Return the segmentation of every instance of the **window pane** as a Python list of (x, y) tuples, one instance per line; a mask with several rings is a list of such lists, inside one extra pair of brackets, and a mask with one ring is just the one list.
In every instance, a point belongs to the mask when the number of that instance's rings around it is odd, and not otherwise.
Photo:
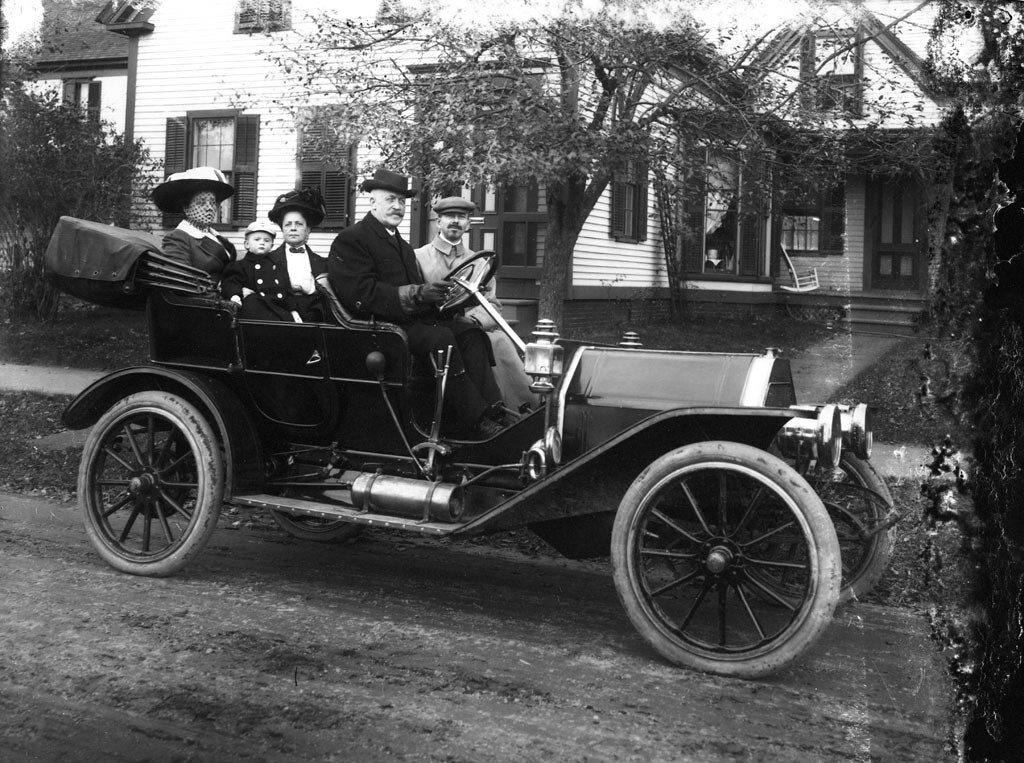
[(719, 158), (712, 158), (707, 179), (707, 189), (704, 226), (705, 238), (705, 257), (704, 268), (706, 272), (718, 272), (731, 271), (735, 269), (738, 237), (739, 171), (737, 165), (727, 160)]
[(782, 244), (787, 250), (808, 251), (818, 251), (820, 247), (820, 218), (815, 216), (787, 215), (783, 217), (782, 236)]
[(193, 122), (194, 135), (191, 167), (209, 166), (229, 173), (233, 168), (234, 160), (234, 121), (231, 117), (221, 119), (198, 119)]
[(504, 265), (515, 266), (535, 266), (537, 262), (538, 232), (538, 223), (517, 222), (515, 223), (505, 223), (503, 227), (503, 235), (502, 258)]
[[(234, 151), (234, 118), (221, 118), (197, 119), (192, 121), (193, 138), (190, 167), (210, 166), (223, 171), (228, 183), (233, 183)], [(232, 219), (232, 201), (229, 197), (221, 203), (218, 223), (226, 223)]]

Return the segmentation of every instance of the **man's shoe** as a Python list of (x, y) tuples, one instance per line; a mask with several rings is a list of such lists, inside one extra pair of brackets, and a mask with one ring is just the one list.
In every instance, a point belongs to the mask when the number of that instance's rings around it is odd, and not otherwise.
[(481, 417), (471, 429), (471, 433), (475, 439), (489, 439), (503, 431), (503, 427), (499, 424), (493, 421), (485, 415)]

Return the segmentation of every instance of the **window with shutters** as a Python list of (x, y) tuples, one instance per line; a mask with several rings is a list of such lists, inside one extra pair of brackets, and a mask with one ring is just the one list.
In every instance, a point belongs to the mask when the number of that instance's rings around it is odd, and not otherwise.
[(610, 234), (616, 241), (637, 242), (646, 240), (647, 235), (648, 169), (646, 164), (631, 161), (624, 170), (614, 175), (611, 186), (612, 193), (611, 202), (611, 229)]
[(844, 254), (845, 206), (844, 190), (842, 185), (822, 191), (813, 190), (800, 197), (786, 202), (782, 208), (780, 241), (790, 255), (840, 255)]
[[(165, 177), (195, 167), (210, 166), (221, 170), (235, 190), (234, 195), (222, 202), (215, 228), (244, 227), (256, 217), (256, 192), (259, 143), (259, 116), (231, 110), (188, 112), (185, 116), (168, 118), (166, 125), (165, 162)], [(164, 228), (171, 228), (177, 225), (182, 216), (165, 214), (163, 218)]]
[(291, 0), (239, 0), (236, 12), (235, 34), (285, 31), (291, 29)]
[(298, 121), (298, 162), (299, 188), (310, 187), (320, 190), (324, 201), (326, 216), (319, 229), (344, 228), (354, 222), (354, 199), (357, 141), (336, 131), (329, 107), (304, 110)]

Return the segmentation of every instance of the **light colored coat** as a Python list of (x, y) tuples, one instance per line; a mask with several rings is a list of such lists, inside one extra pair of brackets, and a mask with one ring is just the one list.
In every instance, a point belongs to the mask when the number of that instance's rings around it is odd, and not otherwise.
[[(506, 406), (518, 410), (524, 403), (535, 409), (538, 405), (537, 395), (529, 391), (530, 378), (525, 372), (523, 362), (514, 343), (498, 326), (483, 308), (477, 306), (466, 310), (466, 316), (477, 321), (486, 332), (491, 342), (495, 360), (494, 374)], [(475, 254), (461, 243), (452, 244), (439, 235), (431, 243), (415, 249), (416, 259), (425, 282), (441, 281), (452, 270)], [(491, 286), (483, 291), (489, 302), (501, 313), (501, 307), (492, 282)]]

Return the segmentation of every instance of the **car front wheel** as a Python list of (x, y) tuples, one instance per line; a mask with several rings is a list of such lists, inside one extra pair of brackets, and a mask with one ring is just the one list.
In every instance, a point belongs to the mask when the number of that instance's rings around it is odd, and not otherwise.
[(672, 663), (718, 674), (754, 679), (780, 670), (809, 649), (827, 628), (839, 596), (841, 569), (837, 537), (823, 503), (797, 471), (766, 451), (735, 442), (716, 441), (688, 445), (658, 458), (633, 482), (620, 503), (613, 530), (611, 552), (616, 589), (632, 623), (653, 648)]

